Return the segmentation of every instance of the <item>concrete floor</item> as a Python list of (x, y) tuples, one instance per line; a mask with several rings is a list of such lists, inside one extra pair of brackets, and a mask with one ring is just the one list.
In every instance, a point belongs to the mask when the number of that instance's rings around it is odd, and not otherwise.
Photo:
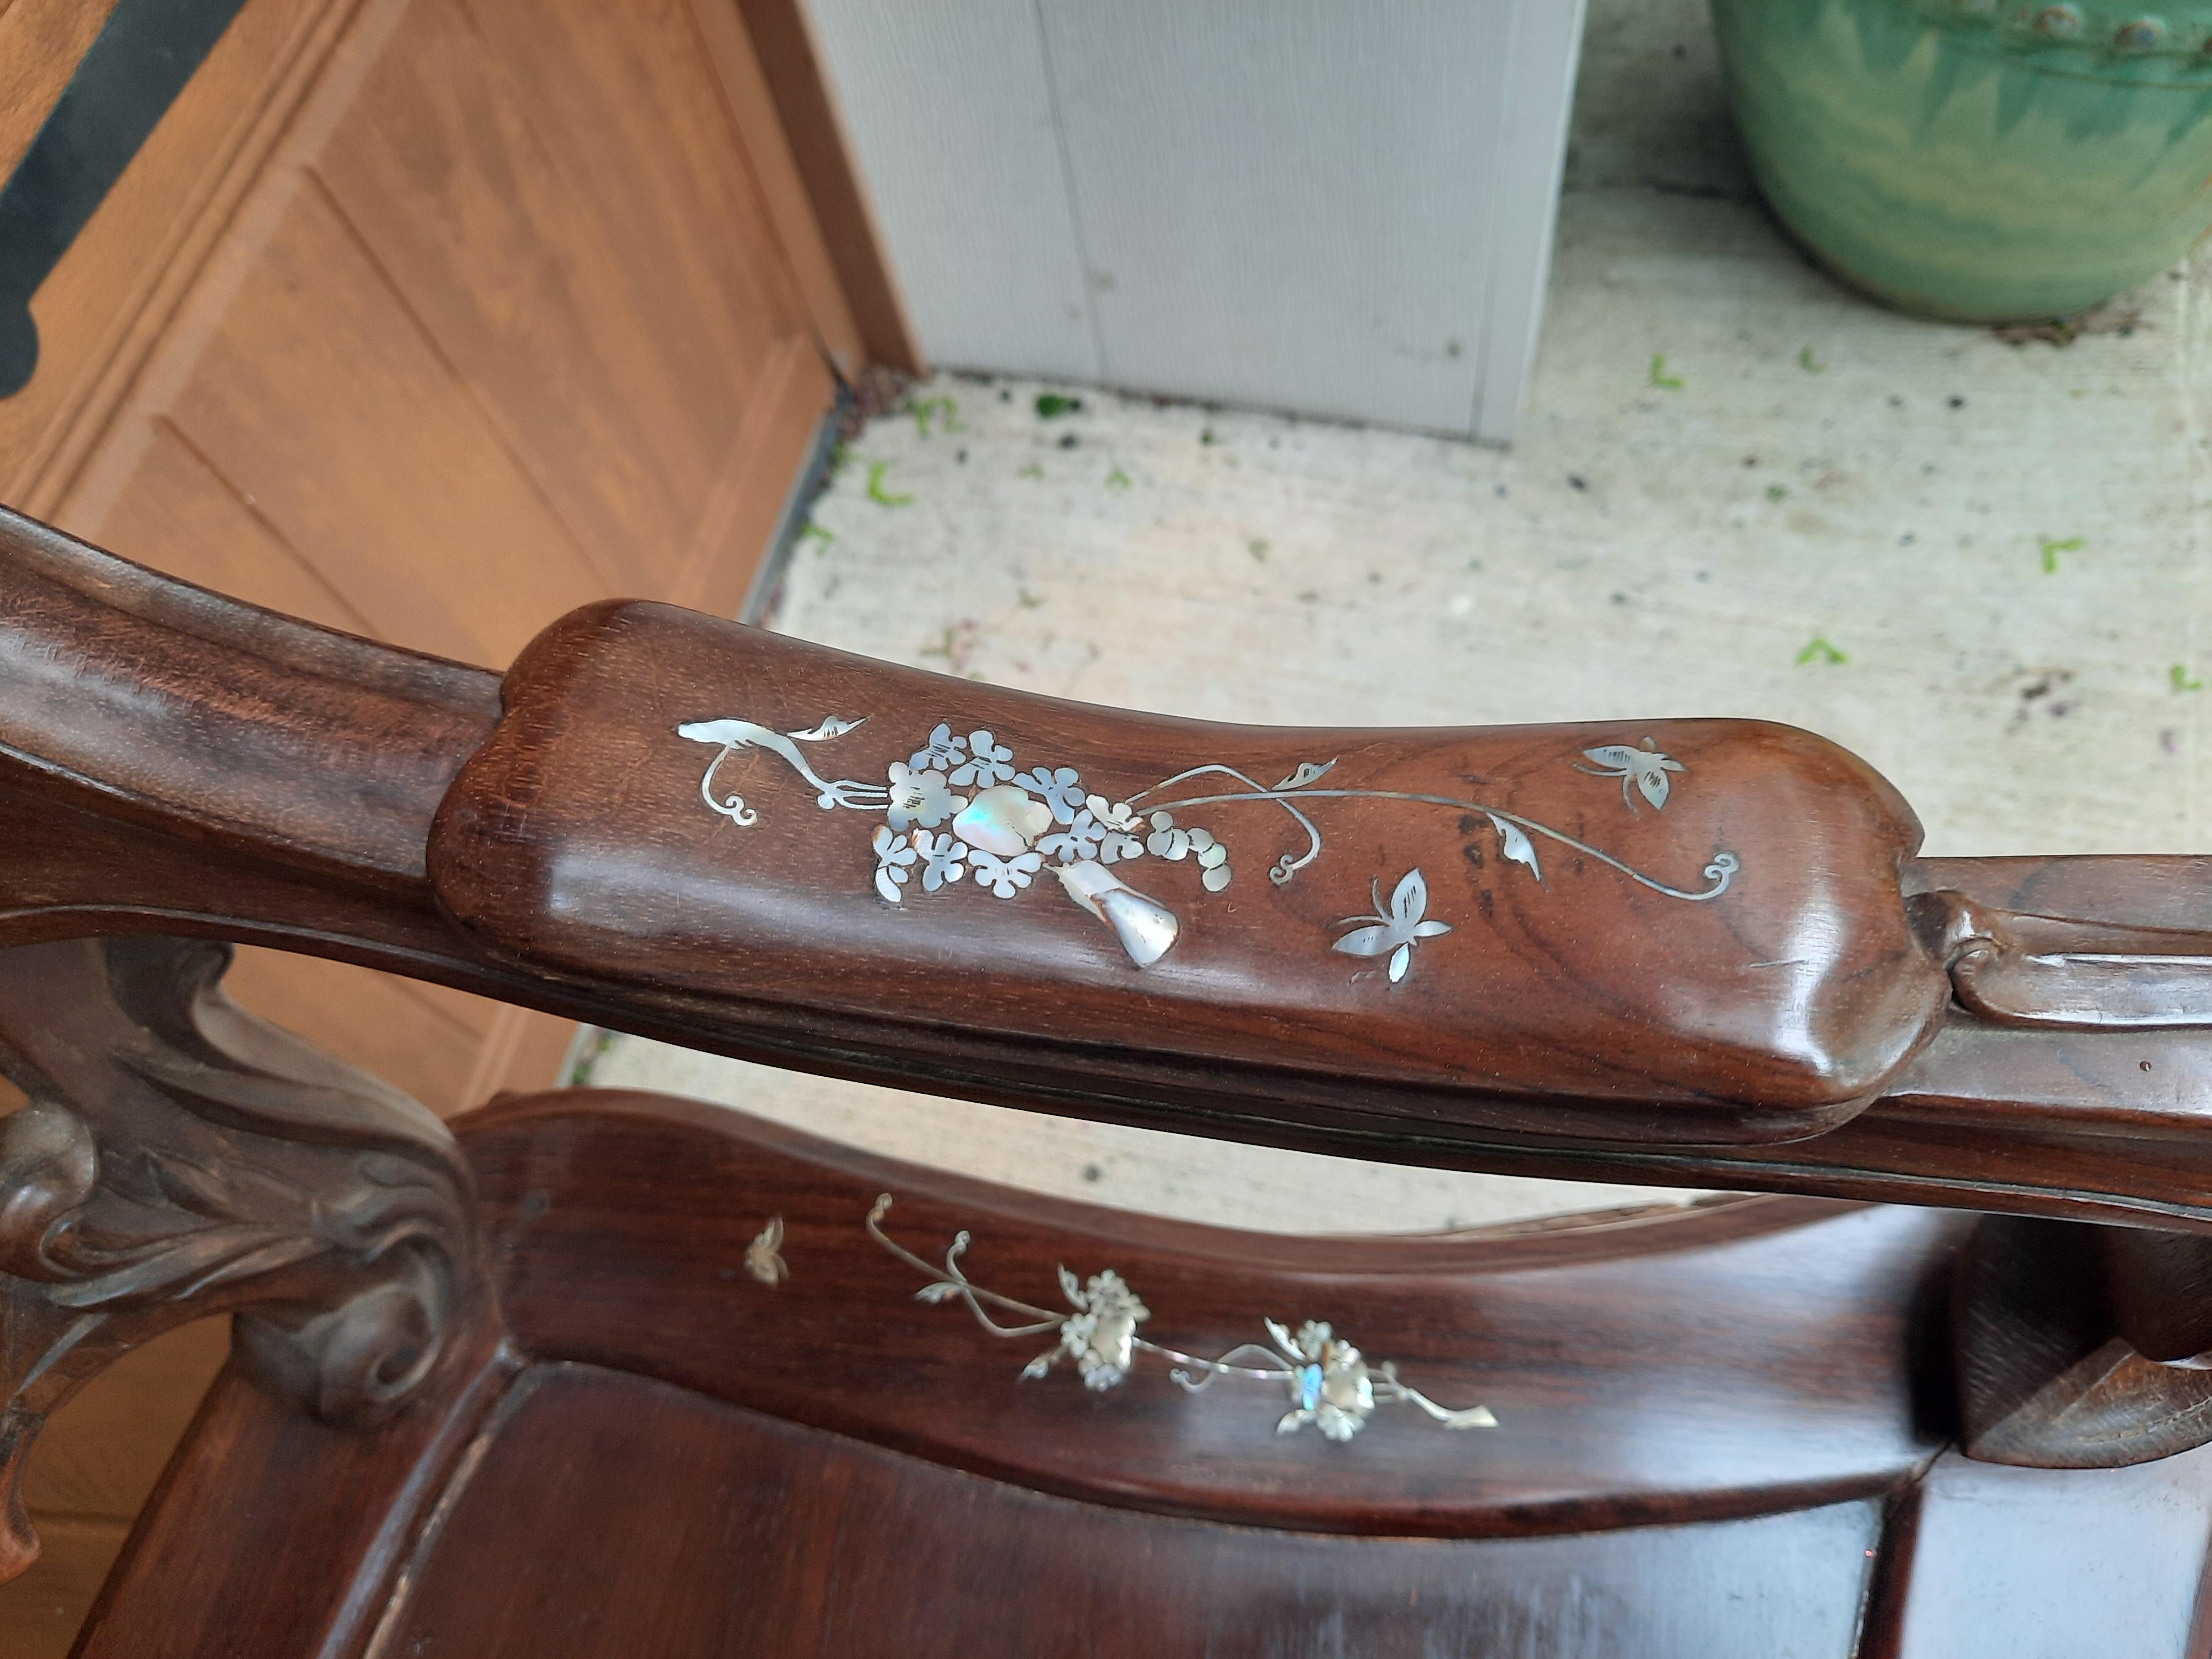
[[(1936, 854), (2209, 851), (2205, 610), (2212, 592), (2212, 254), (2106, 312), (2135, 325), (2057, 345), (1907, 319), (1861, 301), (1808, 264), (1759, 207), (1730, 128), (1701, 6), (1685, 0), (1600, 0), (1593, 6), (1547, 320), (1522, 437), (1510, 453), (1387, 432), (1081, 393), (1081, 411), (1042, 421), (1035, 386), (939, 378), (860, 434), (812, 514), (771, 619), (781, 631), (882, 658), (1066, 696), (1218, 719), (1344, 725), (1747, 715), (1807, 726), (1868, 757), (1914, 801)], [(1644, 1200), (1650, 1191), (1450, 1176), (1224, 1146), (826, 1083), (617, 1039), (592, 1065), (592, 1080), (694, 1093), (917, 1159), (1146, 1211), (1286, 1231), (1416, 1230)]]

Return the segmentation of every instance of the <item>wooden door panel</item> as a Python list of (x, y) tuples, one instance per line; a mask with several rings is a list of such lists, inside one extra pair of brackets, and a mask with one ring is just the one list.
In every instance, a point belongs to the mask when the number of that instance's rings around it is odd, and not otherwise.
[[(804, 179), (793, 137), (785, 131), (773, 88), (764, 70), (758, 16), (740, 17), (740, 4), (731, 0), (688, 0), (691, 15), (721, 83), (723, 101), (738, 131), (751, 179), (776, 232), (823, 351), (841, 377), (854, 378), (867, 366), (869, 356)], [(912, 370), (921, 368), (905, 341), (901, 321), (898, 343), (877, 355), (890, 367)], [(819, 70), (810, 58), (787, 70), (787, 76), (819, 84)], [(886, 280), (878, 269), (870, 277), (871, 286)], [(836, 161), (844, 163), (841, 143)]]
[(585, 194), (556, 164), (540, 133), (569, 112), (528, 101), (456, 0), (425, 0), (412, 9), (314, 167), (339, 208), (454, 372), (466, 382), (537, 489), (580, 544), (616, 556), (612, 578), (672, 584), (737, 420), (745, 386), (757, 382), (767, 341), (750, 342), (750, 361), (717, 366), (694, 356), (674, 362), (660, 334), (676, 320), (638, 310), (619, 254)]
[(821, 356), (812, 342), (794, 337), (783, 342), (768, 365), (760, 394), (749, 408), (695, 537), (688, 563), (675, 592), (677, 602), (720, 616), (738, 616), (746, 602), (759, 566), (744, 554), (772, 535), (814, 452), (816, 435), (799, 416), (821, 408), (833, 385)]
[(374, 632), (370, 620), (233, 489), (167, 419), (152, 422), (129, 486), (100, 520), (102, 533), (148, 563), (157, 562), (219, 592), (256, 596), (257, 602), (322, 625), (365, 635)]
[[(580, 602), (619, 592), (736, 608), (836, 391), (784, 247), (799, 228), (792, 189), (772, 216), (762, 179), (789, 173), (789, 154), (751, 155), (731, 99), (763, 94), (733, 70), (752, 63), (742, 32), (713, 44), (687, 0), (249, 0), (36, 299), (46, 353), (29, 387), (0, 404), (0, 481), (68, 528), (194, 581), (324, 623), (480, 663), (504, 665), (543, 623)], [(471, 1089), (550, 1083), (568, 1028), (451, 994), (373, 981), (360, 969), (246, 957), (238, 979), (249, 1004), (451, 1111)], [(0, 76), (13, 72), (45, 115), (97, 21), (53, 0), (21, 0), (0, 11)], [(16, 118), (0, 138), (27, 145), (38, 123)]]
[[(67, 526), (210, 586), (235, 571), (197, 569), (165, 554), (157, 512), (140, 540), (111, 530), (157, 428), (165, 425), (351, 611), (348, 625), (418, 647), (498, 665), (561, 610), (606, 593), (740, 595), (834, 389), (691, 13), (679, 0), (558, 8), (504, 0), (369, 6), (110, 433), (58, 515)], [(282, 607), (299, 587), (245, 581), (229, 591)]]
[[(247, 0), (33, 298), (31, 309), (40, 331), (39, 369), (27, 386), (0, 402), (0, 491), (11, 504), (51, 514), (75, 472), (101, 439), (117, 400), (198, 276), (228, 215), (285, 125), (353, 7), (350, 0)], [(15, 0), (0, 15), (0, 176), (13, 170), (112, 6), (103, 0)]]
[(734, 436), (739, 418), (730, 389), (749, 389), (774, 342), (793, 333), (811, 337), (804, 309), (733, 134), (713, 65), (684, 0), (630, 0), (617, 7), (593, 0), (473, 0), (471, 13), (532, 106), (559, 115), (544, 128), (545, 141), (626, 282), (629, 309), (651, 324), (667, 373), (692, 393), (692, 423)]
[(617, 586), (623, 573), (608, 548), (596, 562), (570, 537), (327, 194), (305, 179), (202, 351), (187, 386), (164, 415), (213, 467), (369, 621), (378, 636), (465, 660), (501, 664), (555, 615)]
[(345, 1059), (370, 1070), (442, 1115), (452, 1115), (476, 1103), (463, 1097), (476, 1073), (476, 1059), (501, 1007), (488, 1000), (344, 964), (270, 950), (241, 949), (226, 981), (242, 1005), (289, 1030), (343, 1030), (349, 1035)]

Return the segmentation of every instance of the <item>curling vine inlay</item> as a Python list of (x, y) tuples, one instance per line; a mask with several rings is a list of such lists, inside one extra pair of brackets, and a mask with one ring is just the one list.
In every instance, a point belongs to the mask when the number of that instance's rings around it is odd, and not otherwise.
[[(1217, 1358), (1207, 1358), (1153, 1342), (1138, 1334), (1152, 1312), (1119, 1273), (1109, 1268), (1085, 1281), (1062, 1265), (1057, 1277), (1073, 1312), (1060, 1313), (987, 1290), (968, 1279), (958, 1262), (971, 1240), (966, 1230), (957, 1234), (939, 1269), (891, 1239), (880, 1225), (894, 1200), (881, 1194), (866, 1220), (868, 1233), (890, 1253), (930, 1279), (915, 1297), (930, 1304), (962, 1300), (988, 1332), (1008, 1340), (1055, 1334), (1057, 1343), (1033, 1358), (1019, 1373), (1024, 1381), (1044, 1377), (1063, 1359), (1073, 1362), (1086, 1389), (1103, 1392), (1123, 1382), (1141, 1352), (1170, 1360), (1171, 1379), (1186, 1392), (1197, 1393), (1224, 1376), (1275, 1382), (1285, 1388), (1291, 1407), (1276, 1422), (1277, 1433), (1291, 1433), (1310, 1422), (1330, 1441), (1346, 1443), (1359, 1432), (1378, 1404), (1409, 1403), (1449, 1430), (1497, 1426), (1497, 1418), (1484, 1406), (1453, 1411), (1400, 1381), (1393, 1362), (1371, 1363), (1327, 1322), (1307, 1321), (1295, 1332), (1273, 1318), (1261, 1320), (1273, 1345), (1242, 1344)], [(1024, 1322), (1009, 1326), (994, 1318), (985, 1304)]]
[[(1234, 878), (1231, 849), (1210, 828), (1186, 821), (1194, 811), (1260, 804), (1279, 807), (1304, 834), (1304, 845), (1282, 852), (1267, 870), (1271, 883), (1285, 885), (1321, 855), (1324, 839), (1309, 809), (1316, 802), (1344, 799), (1389, 800), (1445, 808), (1486, 820), (1499, 856), (1542, 881), (1540, 839), (1595, 860), (1650, 890), (1684, 902), (1705, 902), (1726, 891), (1741, 865), (1734, 853), (1717, 849), (1704, 869), (1705, 889), (1675, 888), (1551, 825), (1479, 801), (1412, 791), (1322, 787), (1338, 762), (1304, 762), (1270, 787), (1234, 766), (1213, 763), (1187, 769), (1116, 799), (1087, 788), (1074, 768), (1044, 763), (1021, 769), (1012, 749), (986, 727), (956, 735), (951, 721), (939, 721), (920, 749), (889, 766), (884, 784), (821, 775), (801, 749), (846, 736), (865, 721), (831, 716), (809, 730), (781, 732), (743, 719), (715, 719), (679, 725), (678, 735), (718, 750), (701, 777), (700, 793), (710, 810), (743, 827), (759, 820), (740, 794), (716, 787), (719, 769), (741, 747), (774, 752), (814, 789), (821, 809), (854, 809), (882, 815), (872, 836), (875, 890), (887, 903), (902, 904), (910, 892), (935, 893), (968, 879), (1000, 899), (1012, 899), (1049, 870), (1073, 900), (1109, 927), (1139, 968), (1156, 963), (1175, 942), (1181, 924), (1172, 908), (1128, 885), (1121, 872), (1140, 858), (1193, 864), (1206, 893), (1220, 893)], [(1426, 919), (1427, 888), (1418, 869), (1401, 878), (1386, 911), (1376, 878), (1376, 913), (1340, 924), (1358, 928), (1333, 947), (1351, 955), (1388, 957), (1390, 984), (1405, 979), (1415, 943), (1452, 931), (1450, 923)], [(1660, 810), (1683, 763), (1658, 752), (1647, 738), (1642, 749), (1618, 744), (1585, 750), (1577, 769), (1620, 781), (1632, 811), (1632, 787)]]

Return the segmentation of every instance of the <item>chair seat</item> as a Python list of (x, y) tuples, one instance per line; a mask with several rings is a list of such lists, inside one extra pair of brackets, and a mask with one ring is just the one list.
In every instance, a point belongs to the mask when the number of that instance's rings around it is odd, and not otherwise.
[[(1949, 1427), (1926, 1399), (1937, 1289), (1969, 1218), (1898, 1207), (1765, 1197), (1443, 1238), (1286, 1237), (1143, 1218), (900, 1164), (696, 1102), (606, 1091), (505, 1098), (456, 1126), (475, 1173), (503, 1331), (477, 1333), (469, 1364), (374, 1434), (319, 1424), (234, 1370), (220, 1382), (120, 1565), (82, 1651), (100, 1656), (347, 1651), (592, 1656), (1452, 1653), (1769, 1658), (1866, 1651), (1952, 1659), (2045, 1651), (2054, 1630), (2142, 1656), (2185, 1652), (2212, 1513), (2212, 1455), (2087, 1473), (1995, 1468), (1940, 1452)], [(1443, 1412), (1487, 1406), (1496, 1425), (1452, 1428), (1408, 1400), (1377, 1398), (1344, 1440), (1300, 1420), (1292, 1378), (1224, 1373), (1194, 1394), (1174, 1374), (1212, 1358), (1267, 1372), (1268, 1321), (1328, 1320), (1346, 1341)], [(1127, 1363), (1111, 1386), (1090, 1386), (1063, 1328), (994, 1335), (963, 1301), (963, 1281), (998, 1325), (1039, 1324), (1010, 1302), (1075, 1320), (1080, 1299), (1110, 1270), (1144, 1310)]]

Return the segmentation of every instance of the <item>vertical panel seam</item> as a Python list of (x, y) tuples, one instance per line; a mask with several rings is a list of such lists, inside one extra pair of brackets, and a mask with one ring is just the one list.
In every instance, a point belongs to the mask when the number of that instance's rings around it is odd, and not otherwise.
[[(785, 226), (771, 204), (771, 195), (735, 107), (734, 90), (708, 40), (695, 1), (684, 9), (690, 32), (703, 62), (711, 66), (713, 89), (741, 171), (757, 199), (761, 219), (778, 258), (774, 263), (788, 313), (803, 325), (791, 331), (809, 337), (841, 385), (848, 379), (814, 305), (808, 298), (798, 271), (799, 261), (790, 248)], [(823, 257), (836, 273), (813, 204), (801, 179), (799, 191)], [(860, 333), (839, 276), (836, 298), (856, 337)], [(734, 19), (745, 50), (758, 57), (741, 11)], [(770, 114), (781, 131), (781, 113), (773, 108), (772, 90)], [(865, 368), (866, 346), (862, 344), (860, 368)], [(705, 0), (706, 3), (720, 3), (721, 0)]]
[(165, 410), (154, 414), (149, 423), (156, 432), (166, 432), (211, 476), (243, 513), (258, 525), (365, 638), (382, 637), (374, 624), (284, 533), (279, 526), (261, 510), (256, 499), (239, 487)]
[(303, 164), (301, 172), (446, 373), (453, 378), (526, 488), (537, 498), (554, 526), (594, 579), (605, 584), (609, 592), (618, 591), (624, 586), (615, 571), (605, 568), (553, 501), (478, 387), (452, 358), (358, 228), (354, 224), (315, 164)]
[[(1513, 127), (1514, 74), (1510, 71), (1522, 43), (1524, 0), (1505, 0), (1506, 24), (1502, 57), (1509, 70), (1500, 77), (1492, 149), (1492, 184), (1485, 193), (1481, 283), (1476, 312), (1475, 370), (1465, 431), (1470, 440), (1480, 434), (1490, 384), (1498, 352), (1496, 305), (1507, 216), (1501, 210), (1510, 171), (1510, 140)], [(1563, 0), (1546, 0), (1546, 3), (1560, 3)]]
[(1031, 0), (1036, 25), (1038, 49), (1071, 227), (1078, 259), (1082, 307), (1093, 348), (1095, 377), (1103, 384), (1112, 380), (1101, 319), (1094, 296), (1094, 268), (1091, 260), (1059, 86), (1043, 10), (1044, 0)]

